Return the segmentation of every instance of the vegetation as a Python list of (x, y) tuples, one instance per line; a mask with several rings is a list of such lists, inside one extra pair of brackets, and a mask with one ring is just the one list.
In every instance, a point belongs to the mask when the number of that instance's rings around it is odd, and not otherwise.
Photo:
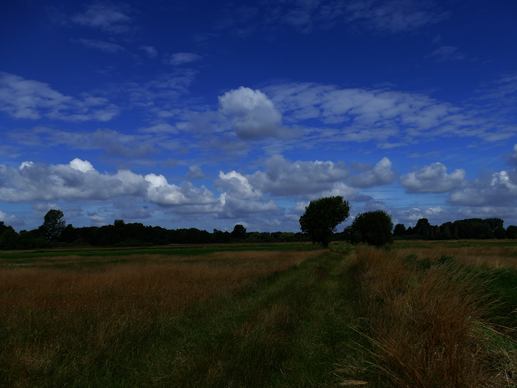
[(336, 231), (336, 227), (348, 218), (350, 208), (348, 202), (343, 200), (341, 196), (327, 197), (310, 202), (306, 208), (304, 213), (300, 218), (301, 231), (308, 234), (313, 243), (318, 243), (327, 248), (332, 239), (332, 235)]
[(475, 239), (517, 239), (517, 226), (511, 225), (505, 229), (503, 220), (497, 218), (481, 219), (474, 218), (445, 223), (440, 226), (430, 224), (426, 218), (420, 219), (414, 228), (396, 224), (392, 234), (387, 232), (390, 226), (391, 220), (388, 214), (381, 211), (359, 214), (354, 224), (355, 231), (351, 233), (352, 225), (340, 233), (334, 233), (337, 225), (349, 216), (349, 204), (340, 197), (327, 197), (311, 202), (300, 219), (300, 223), (303, 233), (281, 232), (248, 232), (242, 224), (236, 224), (232, 232), (214, 229), (212, 233), (194, 228), (170, 230), (157, 226), (146, 226), (140, 223), (126, 223), (118, 218), (113, 224), (100, 227), (87, 227), (75, 228), (72, 224), (67, 224), (61, 211), (53, 209), (46, 214), (43, 223), (39, 228), (29, 231), (23, 230), (18, 233), (11, 227), (0, 221), (0, 250), (18, 250), (91, 247), (145, 247), (186, 244), (290, 243), (311, 241), (326, 247), (333, 241), (365, 242), (378, 246), (388, 242), (393, 238), (397, 240), (434, 240)]
[(373, 387), (511, 387), (517, 385), (517, 317), (517, 247), (515, 241), (466, 242), (400, 241), (385, 249), (332, 243), (329, 250), (316, 250), (300, 244), (210, 246), (105, 250), (60, 251), (0, 254), (0, 386), (41, 387), (67, 386), (260, 387), (328, 387), (365, 385)]
[(51, 209), (46, 214), (44, 217), (44, 224), (40, 227), (43, 234), (46, 239), (51, 241), (59, 238), (64, 230), (66, 226), (66, 222), (63, 218), (64, 214), (61, 210)]
[(42, 387), (65, 386), (85, 387), (97, 386), (225, 387), (229, 386), (268, 387), (332, 386), (335, 381), (334, 363), (348, 354), (349, 349), (342, 346), (354, 332), (348, 328), (353, 319), (353, 310), (343, 314), (350, 306), (343, 277), (348, 264), (343, 255), (316, 251), (292, 252), (224, 252), (192, 257), (153, 256), (119, 264), (104, 256), (104, 267), (92, 271), (82, 269), (81, 258), (58, 258), (67, 261), (66, 268), (54, 266), (59, 260), (42, 259), (42, 263), (21, 267), (2, 267), (0, 274), (0, 386)]
[(427, 218), (421, 218), (417, 223), (414, 228), (410, 227), (406, 229), (403, 224), (396, 224), (394, 231), (394, 236), (399, 239), (415, 239), (438, 240), (463, 239), (517, 239), (517, 226), (511, 225), (505, 230), (503, 220), (498, 218), (490, 218), (484, 219), (474, 218), (454, 221), (445, 223), (440, 226), (436, 225), (431, 225)]
[(345, 233), (347, 236), (347, 240), (353, 244), (361, 243), (361, 242), (378, 247), (380, 247), (393, 241), (393, 237), (392, 233), (393, 227), (393, 223), (389, 214), (382, 210), (377, 210), (358, 214), (354, 220), (351, 226), (345, 229)]

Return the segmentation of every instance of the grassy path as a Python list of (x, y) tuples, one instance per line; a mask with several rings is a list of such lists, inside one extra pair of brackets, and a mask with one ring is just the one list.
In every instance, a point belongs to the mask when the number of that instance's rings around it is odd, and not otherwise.
[(344, 273), (348, 264), (343, 255), (327, 254), (308, 261), (296, 268), (263, 281), (252, 289), (235, 296), (221, 299), (215, 303), (201, 307), (196, 314), (179, 322), (177, 328), (180, 340), (163, 343), (153, 359), (152, 385), (186, 387), (312, 387), (335, 386), (335, 361), (348, 355), (350, 337), (355, 335), (349, 327), (355, 318), (347, 297), (348, 291)]

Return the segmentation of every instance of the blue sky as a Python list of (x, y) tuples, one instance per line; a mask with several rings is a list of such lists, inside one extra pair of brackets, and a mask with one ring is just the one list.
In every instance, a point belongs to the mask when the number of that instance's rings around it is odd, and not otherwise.
[(66, 221), (77, 227), (110, 224), (116, 219), (166, 227), (231, 230), (239, 222), (250, 231), (299, 231), (299, 217), (310, 200), (340, 194), (352, 204), (350, 222), (357, 213), (379, 209), (389, 212), (395, 222), (411, 226), (425, 216), (433, 225), (464, 218), (503, 217), (506, 226), (517, 223), (517, 22), (517, 2), (510, 0), (478, 1), (376, 0), (363, 1), (305, 0), (213, 1), (200, 0), (101, 2), (8, 0), (0, 6), (0, 220), (18, 230), (37, 228), (50, 208), (63, 210)]

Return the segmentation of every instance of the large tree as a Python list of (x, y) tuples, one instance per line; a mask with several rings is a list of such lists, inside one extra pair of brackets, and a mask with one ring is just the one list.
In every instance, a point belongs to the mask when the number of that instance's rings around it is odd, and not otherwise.
[(347, 235), (348, 234), (352, 243), (358, 243), (362, 242), (379, 247), (385, 244), (393, 241), (393, 237), (392, 233), (393, 227), (393, 223), (390, 215), (382, 210), (377, 210), (358, 214), (349, 228)]
[(242, 239), (242, 240), (246, 239), (247, 235), (246, 229), (243, 225), (239, 224), (236, 224), (231, 234), (234, 239)]
[(299, 220), (302, 232), (308, 234), (313, 243), (318, 243), (326, 248), (329, 244), (337, 226), (343, 222), (348, 218), (350, 209), (348, 201), (344, 201), (342, 196), (335, 196), (333, 197), (326, 197), (310, 202), (306, 208), (304, 213)]
[(44, 223), (40, 228), (44, 235), (47, 240), (51, 241), (56, 239), (60, 237), (62, 232), (66, 229), (66, 222), (67, 221), (63, 220), (64, 215), (61, 210), (51, 209), (47, 213), (44, 217)]

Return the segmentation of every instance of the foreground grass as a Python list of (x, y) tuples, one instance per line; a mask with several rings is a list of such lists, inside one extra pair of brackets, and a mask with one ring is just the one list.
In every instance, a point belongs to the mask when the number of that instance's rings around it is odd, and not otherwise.
[(162, 254), (96, 255), (48, 256), (37, 259), (12, 258), (0, 263), (0, 386), (13, 387), (324, 387), (367, 385), (373, 387), (517, 387), (516, 335), (517, 269), (513, 263), (517, 247), (461, 247), (445, 245), (413, 246), (388, 250), (359, 247), (351, 254), (349, 245), (332, 245), (330, 251), (293, 251), (215, 252), (203, 255), (174, 256)]
[(348, 262), (342, 253), (302, 252), (283, 252), (219, 253), (193, 258), (152, 257), (130, 264), (112, 264), (91, 270), (66, 270), (49, 267), (4, 267), (0, 272), (0, 386), (19, 387), (143, 387), (147, 386), (180, 387), (311, 387), (332, 386), (340, 379), (335, 373), (335, 362), (354, 353), (348, 345), (358, 334), (349, 327), (355, 317), (346, 276)]
[[(364, 318), (358, 330), (370, 343), (363, 350), (372, 357), (371, 367), (368, 375), (374, 387), (517, 387), (517, 343), (513, 334), (515, 326), (500, 327), (496, 321), (502, 320), (509, 324), (510, 307), (515, 310), (517, 300), (498, 300), (502, 290), (508, 291), (509, 282), (502, 284), (499, 280), (499, 268), (460, 263), (456, 257), (443, 255), (443, 250), (427, 249), (423, 258), (407, 250), (381, 250), (360, 246), (353, 258), (350, 273), (357, 286), (357, 297), (361, 300), (360, 309)], [(512, 272), (514, 283), (517, 279), (515, 269), (505, 268), (506, 277)], [(468, 252), (463, 256), (472, 258), (474, 252)], [(479, 250), (480, 256), (486, 256), (486, 251)]]

